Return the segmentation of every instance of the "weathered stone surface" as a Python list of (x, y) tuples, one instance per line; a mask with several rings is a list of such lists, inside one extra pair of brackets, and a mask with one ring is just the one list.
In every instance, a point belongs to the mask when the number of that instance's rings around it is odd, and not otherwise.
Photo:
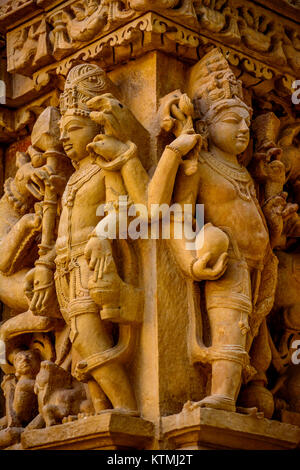
[(184, 410), (179, 414), (162, 418), (162, 431), (174, 449), (180, 450), (223, 449), (250, 450), (284, 450), (296, 448), (299, 442), (300, 436), (300, 431), (298, 427), (268, 420), (264, 418), (259, 418), (255, 414), (247, 416), (242, 414), (210, 409), (198, 409), (191, 410)]
[(42, 449), (61, 450), (110, 450), (143, 449), (151, 444), (154, 433), (153, 424), (140, 418), (127, 417), (121, 414), (107, 412), (101, 415), (87, 417), (73, 422), (67, 423), (42, 430), (25, 431), (22, 436), (22, 443), (23, 449), (34, 450)]

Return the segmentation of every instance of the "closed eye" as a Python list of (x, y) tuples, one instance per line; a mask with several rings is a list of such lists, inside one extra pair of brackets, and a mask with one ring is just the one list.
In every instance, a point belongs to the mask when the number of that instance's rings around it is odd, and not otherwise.
[(224, 119), (223, 122), (237, 124), (239, 121), (237, 119), (233, 118), (226, 118), (228, 119)]
[(70, 132), (75, 131), (79, 129), (82, 129), (82, 126), (76, 125), (72, 125), (68, 127), (67, 131)]

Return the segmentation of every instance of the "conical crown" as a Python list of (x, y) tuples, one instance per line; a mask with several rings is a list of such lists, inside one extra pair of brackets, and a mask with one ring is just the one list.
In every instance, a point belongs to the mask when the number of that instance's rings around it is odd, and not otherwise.
[(110, 91), (111, 87), (111, 82), (103, 69), (93, 64), (80, 64), (71, 69), (67, 77), (64, 90), (60, 97), (60, 106), (61, 114), (64, 115), (69, 110), (78, 115), (89, 116), (91, 111), (86, 104), (88, 100), (96, 96)]
[(252, 110), (245, 104), (243, 94), (241, 81), (237, 80), (222, 52), (217, 47), (202, 58), (190, 71), (188, 86), (188, 94), (193, 100), (202, 119), (208, 122), (212, 122), (219, 112), (229, 107), (236, 106), (245, 107), (251, 114)]

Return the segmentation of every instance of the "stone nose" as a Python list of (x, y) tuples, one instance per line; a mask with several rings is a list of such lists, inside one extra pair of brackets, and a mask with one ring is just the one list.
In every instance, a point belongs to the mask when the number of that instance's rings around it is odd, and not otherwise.
[(245, 135), (248, 131), (249, 133), (249, 128), (246, 121), (245, 120), (244, 118), (241, 122), (240, 128), (240, 132), (244, 133)]
[(59, 140), (64, 143), (65, 142), (67, 142), (68, 138), (68, 133), (64, 130), (62, 130), (60, 134), (60, 138)]

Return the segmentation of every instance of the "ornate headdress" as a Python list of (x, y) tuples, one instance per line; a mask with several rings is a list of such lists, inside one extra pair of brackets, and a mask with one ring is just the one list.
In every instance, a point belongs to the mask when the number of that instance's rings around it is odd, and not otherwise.
[(93, 64), (80, 64), (71, 69), (67, 77), (64, 90), (60, 97), (60, 106), (61, 114), (63, 115), (68, 111), (72, 111), (72, 113), (81, 116), (89, 116), (91, 111), (86, 104), (91, 98), (104, 93), (111, 92), (113, 85), (104, 70), (98, 66)]
[(244, 107), (252, 115), (252, 109), (247, 106), (244, 100), (241, 81), (237, 80), (228, 63), (219, 48), (215, 48), (201, 59), (190, 71), (188, 89), (188, 93), (194, 102), (196, 108), (202, 119), (209, 123), (213, 122), (214, 118), (222, 111), (233, 106), (237, 106)]

